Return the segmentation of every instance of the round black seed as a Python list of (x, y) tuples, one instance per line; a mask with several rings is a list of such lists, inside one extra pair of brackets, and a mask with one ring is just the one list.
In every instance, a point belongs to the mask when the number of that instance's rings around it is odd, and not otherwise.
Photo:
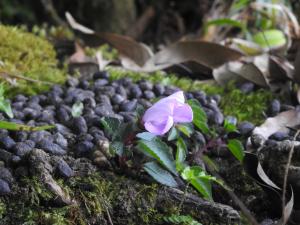
[(81, 142), (76, 145), (74, 151), (75, 149), (75, 153), (78, 157), (89, 156), (91, 154), (94, 147), (94, 144), (92, 142), (88, 141), (84, 141), (82, 142)]
[(238, 128), (239, 132), (243, 135), (249, 135), (255, 127), (252, 123), (245, 121), (246, 122), (241, 122), (238, 126)]
[(14, 152), (16, 155), (21, 157), (33, 150), (33, 148), (31, 144), (24, 142), (17, 142), (15, 146), (14, 147)]
[(0, 180), (0, 195), (5, 195), (10, 193), (11, 191), (11, 190), (7, 182), (1, 179)]
[(195, 99), (199, 101), (202, 106), (207, 105), (207, 98), (206, 94), (202, 91), (197, 91), (193, 93)]
[(15, 131), (17, 132), (13, 132), (12, 135), (14, 139), (18, 142), (25, 142), (23, 141), (27, 140), (28, 136), (28, 132), (24, 131)]
[(89, 81), (85, 80), (81, 80), (79, 84), (79, 87), (85, 90), (89, 88), (90, 84)]
[(30, 133), (29, 138), (29, 140), (33, 141), (34, 143), (38, 143), (42, 141), (43, 140), (53, 141), (53, 138), (51, 133), (47, 131), (43, 130), (44, 131), (37, 131)]
[(143, 91), (148, 90), (152, 90), (153, 88), (153, 84), (151, 82), (147, 81), (140, 81), (139, 84), (139, 86)]
[(72, 123), (72, 128), (77, 134), (81, 134), (86, 133), (88, 129), (85, 119), (81, 116), (75, 118), (73, 118)]
[(108, 96), (104, 95), (99, 95), (101, 96), (96, 97), (96, 101), (100, 104), (109, 105), (111, 105), (111, 102)]
[(22, 110), (25, 104), (24, 102), (14, 102), (16, 103), (12, 103), (11, 106), (13, 109), (19, 111), (17, 110)]
[(94, 80), (99, 79), (108, 79), (109, 77), (109, 72), (107, 71), (98, 71), (93, 74), (93, 78)]
[(273, 116), (277, 115), (280, 111), (281, 105), (279, 100), (275, 99), (271, 102), (271, 104), (269, 109), (269, 113), (272, 117)]
[(84, 108), (90, 107), (91, 108), (95, 108), (96, 106), (96, 102), (94, 98), (87, 98), (83, 100)]
[(19, 94), (15, 96), (13, 101), (16, 102), (24, 102), (28, 100), (28, 98), (21, 94)]
[(69, 178), (73, 176), (74, 176), (74, 172), (70, 166), (63, 160), (61, 159), (58, 163), (57, 168), (57, 172), (61, 177), (65, 178)]
[(113, 111), (111, 105), (104, 104), (100, 104), (102, 105), (98, 105), (95, 109), (95, 113), (99, 116), (101, 117), (104, 116), (109, 116), (113, 114)]
[(289, 138), (289, 135), (287, 133), (278, 131), (279, 132), (276, 132), (269, 137), (269, 139), (272, 139), (278, 141), (282, 141)]
[(20, 163), (21, 161), (22, 160), (20, 156), (14, 155), (11, 157), (11, 162), (16, 165)]
[(217, 94), (216, 95), (212, 95), (211, 97), (214, 101), (215, 100), (216, 103), (219, 104), (221, 100), (221, 96)]
[(125, 98), (127, 98), (127, 94), (126, 90), (123, 86), (119, 85), (120, 86), (117, 86), (115, 90), (117, 91), (115, 92)]
[(194, 97), (194, 95), (193, 94), (188, 92), (188, 93), (185, 94), (186, 98), (189, 99), (193, 99)]
[(14, 179), (11, 173), (7, 168), (1, 167), (0, 170), (0, 179), (1, 179), (9, 183), (10, 185), (14, 180)]
[(65, 138), (62, 134), (58, 133), (57, 133), (53, 135), (54, 143), (58, 144), (60, 146), (65, 149), (68, 147), (68, 142), (66, 138), (65, 140)]
[(67, 109), (63, 107), (59, 107), (57, 110), (57, 113), (56, 113), (58, 121), (63, 124), (68, 124), (69, 121), (71, 117), (71, 115)]
[(66, 82), (66, 85), (70, 87), (75, 87), (79, 84), (79, 80), (77, 78), (73, 77), (69, 77)]
[(119, 104), (125, 100), (125, 99), (122, 95), (118, 94), (117, 94), (113, 96), (111, 100), (113, 104)]
[(42, 140), (42, 141), (38, 143), (38, 148), (42, 149), (46, 152), (56, 155), (62, 155), (66, 154), (66, 151), (59, 146), (59, 145), (47, 140)]
[(159, 96), (163, 95), (165, 91), (165, 87), (163, 85), (159, 84), (155, 84), (153, 88), (154, 93)]
[(120, 106), (120, 110), (123, 111), (127, 112), (134, 111), (136, 108), (137, 104), (137, 100), (135, 98), (134, 100), (128, 101), (124, 101)]
[(144, 90), (144, 96), (145, 98), (150, 100), (151, 99), (155, 98), (156, 97), (154, 93), (151, 91), (146, 90), (145, 92)]
[(35, 119), (41, 115), (41, 112), (35, 109), (29, 108), (27, 107), (23, 109), (24, 116), (28, 119)]
[(129, 92), (131, 97), (134, 98), (140, 98), (143, 94), (141, 90), (138, 85), (134, 85), (130, 88)]
[(140, 99), (142, 98), (138, 99), (138, 103), (144, 107), (144, 108), (148, 108), (152, 106), (152, 103), (145, 99)]
[(253, 91), (255, 86), (254, 83), (250, 82), (247, 82), (243, 84), (238, 88), (242, 91), (240, 92), (242, 92), (246, 94), (247, 94)]
[(16, 142), (9, 136), (0, 136), (0, 147), (8, 150), (12, 149), (15, 146)]
[(109, 83), (110, 82), (106, 79), (97, 79), (94, 84), (94, 88), (96, 89), (101, 88)]
[(0, 150), (0, 160), (4, 161), (7, 165), (11, 160), (12, 156), (13, 156), (12, 153), (9, 152), (5, 150), (1, 149)]
[(120, 112), (119, 114), (124, 118), (124, 122), (129, 122), (133, 121), (136, 117), (135, 113), (133, 112)]
[(59, 85), (53, 85), (51, 89), (51, 92), (55, 93), (59, 96), (61, 96), (65, 93), (64, 92), (61, 86)]

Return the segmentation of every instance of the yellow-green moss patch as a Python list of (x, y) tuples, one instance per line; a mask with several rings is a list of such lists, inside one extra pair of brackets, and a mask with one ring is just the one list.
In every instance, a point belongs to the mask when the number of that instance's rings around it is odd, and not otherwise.
[[(52, 45), (47, 41), (30, 33), (16, 27), (0, 25), (0, 72), (3, 74), (19, 75), (40, 81), (44, 81), (54, 83), (63, 83), (65, 79), (65, 73), (57, 68), (56, 54)], [(49, 86), (42, 83), (31, 82), (20, 79), (17, 79), (16, 86), (11, 85), (7, 81), (7, 87), (9, 95), (16, 93), (34, 94), (40, 91), (46, 90)]]

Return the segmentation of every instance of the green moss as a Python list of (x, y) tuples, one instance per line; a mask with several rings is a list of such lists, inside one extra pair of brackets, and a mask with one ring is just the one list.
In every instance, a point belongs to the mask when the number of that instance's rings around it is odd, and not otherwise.
[(0, 200), (0, 218), (1, 220), (3, 216), (6, 212), (6, 204)]
[[(58, 69), (57, 66), (56, 54), (51, 44), (47, 41), (23, 30), (15, 27), (0, 25), (0, 72), (3, 74), (17, 75), (27, 77), (35, 80), (53, 83), (63, 83), (65, 79), (65, 72)], [(18, 78), (16, 87), (7, 83), (7, 88), (10, 95), (17, 93), (33, 94), (48, 89), (49, 85), (39, 82), (34, 82), (26, 81)]]

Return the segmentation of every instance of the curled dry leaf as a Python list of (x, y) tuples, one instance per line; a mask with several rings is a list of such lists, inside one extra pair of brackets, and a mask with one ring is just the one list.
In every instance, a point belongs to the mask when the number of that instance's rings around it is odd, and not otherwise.
[(218, 68), (214, 70), (213, 69), (213, 74), (214, 78), (219, 84), (224, 85), (230, 81), (231, 80), (236, 80), (237, 82), (245, 80), (247, 80), (257, 84), (258, 85), (264, 87), (268, 86), (267, 85), (266, 79), (265, 79), (267, 71), (263, 67), (266, 65), (257, 63), (258, 62), (260, 62), (257, 57), (253, 57), (253, 62), (249, 62), (237, 61), (227, 63)]
[(266, 139), (274, 133), (279, 131), (288, 133), (287, 132), (289, 131), (288, 127), (295, 127), (299, 125), (300, 123), (300, 108), (296, 106), (296, 109), (290, 110), (283, 112), (279, 113), (277, 116), (268, 118), (261, 126), (257, 127), (253, 130), (253, 134), (258, 134), (262, 136)]

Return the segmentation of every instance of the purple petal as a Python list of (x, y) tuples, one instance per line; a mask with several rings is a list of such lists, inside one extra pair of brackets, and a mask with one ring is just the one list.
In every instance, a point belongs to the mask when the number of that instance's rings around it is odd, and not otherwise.
[(145, 129), (151, 133), (158, 135), (162, 135), (166, 133), (170, 130), (174, 123), (172, 117), (168, 116), (168, 117), (163, 119), (160, 121), (153, 121), (145, 122), (144, 127), (145, 125)]
[(173, 117), (174, 123), (183, 123), (192, 122), (193, 120), (193, 112), (191, 108), (188, 104), (184, 104), (182, 105), (180, 104), (174, 108)]
[(167, 118), (167, 117), (172, 115), (176, 102), (172, 101), (170, 101), (163, 104), (155, 104), (147, 110), (146, 111), (143, 117), (143, 121), (145, 122), (152, 121), (157, 121), (157, 120), (161, 121), (161, 118)]
[(182, 103), (182, 105), (185, 101), (185, 99), (183, 91), (178, 91), (173, 94), (165, 98), (164, 98), (157, 102), (159, 104), (171, 101), (175, 101), (174, 100), (179, 103)]

